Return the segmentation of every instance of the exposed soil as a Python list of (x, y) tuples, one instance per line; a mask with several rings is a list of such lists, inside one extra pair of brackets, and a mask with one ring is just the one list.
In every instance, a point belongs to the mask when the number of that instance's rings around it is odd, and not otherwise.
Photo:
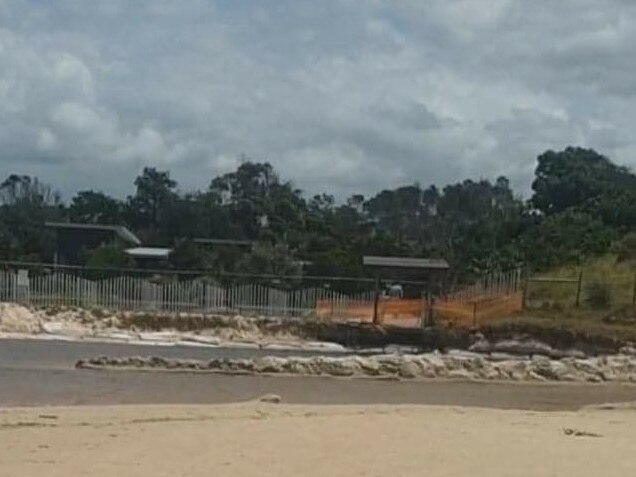
[(333, 342), (352, 348), (383, 348), (389, 345), (407, 346), (423, 350), (468, 349), (476, 339), (477, 332), (491, 342), (507, 340), (535, 340), (543, 342), (555, 349), (578, 349), (589, 355), (614, 354), (629, 343), (636, 332), (636, 323), (633, 327), (620, 326), (600, 320), (592, 326), (577, 326), (579, 322), (565, 320), (561, 324), (557, 316), (552, 321), (530, 320), (521, 317), (477, 329), (438, 327), (424, 329), (392, 327), (378, 327), (368, 324), (355, 324), (337, 323), (309, 318), (298, 319), (210, 315), (183, 313), (113, 313), (106, 310), (88, 310), (73, 308), (30, 309), (20, 305), (3, 303), (0, 307), (0, 332), (31, 334), (60, 334), (77, 338), (81, 338), (120, 332), (133, 333), (148, 331), (165, 331), (186, 332), (217, 338), (223, 342), (263, 342), (294, 343), (309, 341)]
[(543, 342), (556, 349), (578, 349), (589, 355), (617, 353), (622, 347), (630, 344), (629, 340), (606, 334), (606, 335), (590, 333), (584, 331), (565, 328), (547, 328), (519, 321), (519, 323), (503, 323), (478, 329), (437, 327), (425, 329), (410, 329), (385, 327), (381, 328), (371, 326), (319, 323), (312, 325), (316, 332), (315, 339), (322, 341), (333, 341), (349, 347), (382, 347), (393, 344), (416, 347), (423, 350), (468, 349), (474, 341), (478, 333), (491, 342), (510, 340), (535, 340)]

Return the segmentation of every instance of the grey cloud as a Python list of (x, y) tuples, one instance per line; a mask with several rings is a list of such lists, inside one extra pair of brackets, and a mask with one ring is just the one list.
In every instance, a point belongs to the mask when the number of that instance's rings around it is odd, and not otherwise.
[(634, 67), (631, 55), (636, 34), (636, 4), (627, 0), (499, 0), (361, 1), (345, 0), (264, 2), (188, 0), (183, 2), (112, 0), (108, 2), (0, 0), (0, 174), (18, 171), (37, 175), (63, 189), (67, 197), (80, 188), (95, 187), (120, 195), (131, 192), (133, 176), (146, 164), (170, 169), (184, 190), (206, 186), (214, 175), (233, 169), (242, 153), (272, 162), (284, 177), (311, 193), (324, 189), (341, 197), (417, 181), (426, 184), (508, 174), (519, 189), (527, 193), (536, 156), (546, 148), (562, 148), (571, 143), (596, 147), (623, 163), (635, 165), (636, 144), (631, 132), (636, 121)]

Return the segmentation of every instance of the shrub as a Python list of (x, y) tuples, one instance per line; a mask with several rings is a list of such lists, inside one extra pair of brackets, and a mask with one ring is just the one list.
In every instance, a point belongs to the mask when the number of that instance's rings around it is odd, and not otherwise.
[(620, 264), (622, 262), (636, 260), (636, 233), (632, 232), (624, 236), (621, 240), (612, 245), (612, 250), (617, 256), (617, 260)]
[(113, 243), (111, 244), (104, 244), (94, 249), (85, 252), (85, 265), (90, 269), (85, 276), (90, 279), (101, 279), (118, 276), (118, 272), (114, 271), (99, 270), (100, 268), (111, 269), (132, 268), (134, 265), (132, 258), (126, 254), (124, 248), (118, 244)]
[(586, 303), (592, 308), (597, 309), (608, 308), (611, 303), (611, 290), (609, 285), (605, 282), (597, 281), (593, 281), (586, 286)]

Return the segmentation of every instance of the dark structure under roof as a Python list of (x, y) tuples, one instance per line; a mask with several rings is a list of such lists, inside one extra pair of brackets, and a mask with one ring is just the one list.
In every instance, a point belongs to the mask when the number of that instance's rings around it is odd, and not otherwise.
[(55, 233), (54, 263), (74, 265), (81, 263), (83, 254), (102, 245), (112, 243), (119, 243), (124, 247), (137, 246), (141, 245), (141, 241), (127, 228), (121, 225), (83, 224), (78, 223), (48, 222), (44, 226)]
[[(376, 285), (373, 315), (373, 323), (378, 325), (378, 306), (380, 298), (380, 282), (385, 281), (384, 286), (392, 285), (400, 288), (399, 298), (421, 298), (434, 296), (440, 293), (443, 289), (450, 267), (447, 261), (443, 259), (400, 257), (374, 256), (363, 256), (363, 265), (373, 269), (376, 279)], [(422, 325), (430, 325), (434, 321), (429, 309), (427, 316), (423, 317)]]

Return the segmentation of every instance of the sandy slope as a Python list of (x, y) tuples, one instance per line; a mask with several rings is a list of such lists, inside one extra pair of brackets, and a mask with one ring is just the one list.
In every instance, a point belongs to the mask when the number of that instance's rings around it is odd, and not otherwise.
[[(255, 404), (202, 407), (122, 407), (10, 410), (0, 411), (0, 476), (102, 476), (125, 475), (161, 477), (190, 476), (464, 476), (622, 476), (631, 475), (636, 467), (636, 410), (588, 410), (577, 413), (546, 413), (441, 407), (315, 407)], [(566, 429), (589, 432), (597, 436), (578, 436), (566, 433)]]

